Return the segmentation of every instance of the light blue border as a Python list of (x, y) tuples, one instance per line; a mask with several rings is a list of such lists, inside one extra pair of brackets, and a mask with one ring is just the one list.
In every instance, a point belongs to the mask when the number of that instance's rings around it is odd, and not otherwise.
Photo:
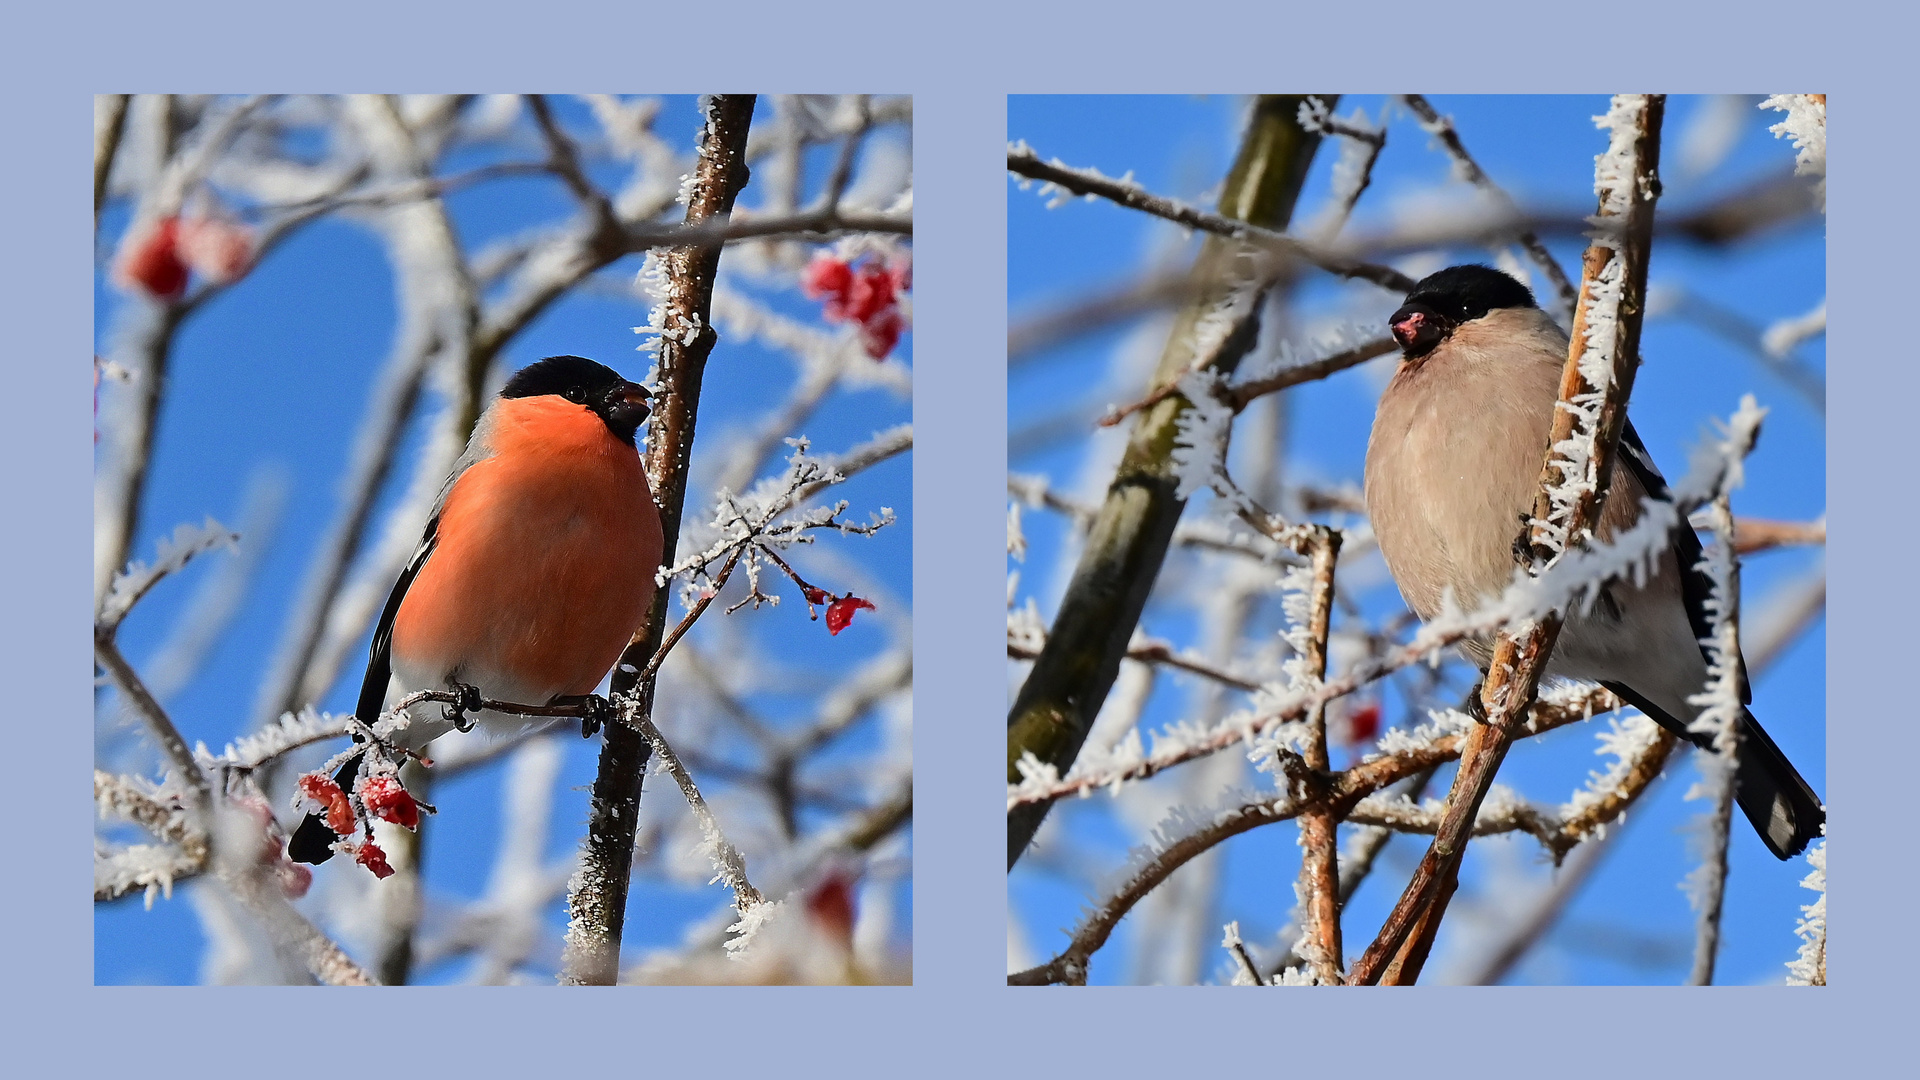
[[(1061, 14), (1039, 4), (975, 0), (936, 9), (740, 3), (668, 5), (343, 2), (299, 7), (181, 1), (35, 8), (8, 17), (7, 257), (0, 258), (9, 410), (0, 434), (12, 528), (4, 530), (10, 774), (8, 887), (0, 890), (12, 1059), (23, 1075), (200, 1072), (226, 1064), (390, 1070), (484, 1077), (598, 1062), (641, 1074), (780, 1070), (808, 1075), (1193, 1075), (1215, 1067), (1293, 1072), (1322, 1063), (1362, 1071), (1513, 1065), (1556, 1077), (1758, 1066), (1771, 1076), (1811, 1067), (1836, 1076), (1899, 1071), (1891, 1046), (1913, 1014), (1910, 790), (1916, 722), (1897, 681), (1912, 665), (1913, 580), (1878, 569), (1914, 536), (1908, 441), (1919, 364), (1910, 341), (1913, 155), (1910, 32), (1849, 21), (1838, 6), (1748, 3), (1735, 14), (1703, 4), (1502, 5), (1505, 14), (1477, 14), (1468, 3), (1286, 4), (1107, 6)], [(1446, 92), (1825, 89), (1835, 97), (1839, 154), (1831, 189), (1831, 698), (1835, 987), (1824, 990), (1511, 989), (1269, 995), (1219, 990), (1013, 991), (1004, 987), (1000, 753), (1006, 675), (998, 639), (1003, 597), (1005, 92), (1312, 90)], [(83, 366), (91, 269), (85, 177), (92, 92), (128, 90), (696, 90), (746, 87), (913, 92), (916, 111), (917, 859), (915, 988), (878, 990), (391, 991), (321, 1004), (312, 992), (91, 988), (87, 866), (89, 723), (90, 392)]]

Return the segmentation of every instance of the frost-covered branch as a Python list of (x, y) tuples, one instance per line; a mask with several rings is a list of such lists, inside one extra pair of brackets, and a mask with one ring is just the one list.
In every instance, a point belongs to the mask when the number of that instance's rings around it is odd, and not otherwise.
[(1735, 793), (1740, 722), (1745, 713), (1744, 695), (1748, 680), (1741, 655), (1739, 628), (1739, 563), (1735, 548), (1735, 526), (1730, 504), (1731, 491), (1743, 482), (1744, 461), (1757, 440), (1764, 413), (1749, 394), (1726, 426), (1726, 435), (1717, 448), (1720, 459), (1710, 500), (1715, 542), (1702, 556), (1701, 567), (1713, 582), (1705, 606), (1712, 630), (1702, 643), (1707, 660), (1707, 685), (1687, 701), (1701, 709), (1689, 725), (1689, 731), (1711, 738), (1711, 753), (1696, 757), (1702, 781), (1687, 793), (1689, 797), (1711, 797), (1713, 805), (1701, 827), (1704, 850), (1702, 864), (1688, 877), (1688, 891), (1698, 915), (1690, 985), (1711, 985), (1718, 951), (1726, 879), (1729, 836)]
[(737, 848), (726, 839), (717, 821), (691, 776), (650, 718), (633, 708), (629, 698), (626, 721), (635, 726), (648, 741), (663, 766), (675, 780), (700, 826), (704, 838), (703, 851), (716, 869), (715, 882), (724, 882), (735, 894), (735, 905), (743, 914), (754, 906), (765, 902), (763, 897), (747, 878), (744, 859)]
[[(1595, 121), (1610, 134), (1608, 150), (1596, 158), (1595, 188), (1599, 203), (1596, 218), (1616, 226), (1595, 232), (1584, 259), (1582, 286), (1540, 486), (1527, 536), (1535, 573), (1567, 560), (1571, 547), (1589, 541), (1608, 482), (1636, 370), (1657, 183), (1659, 140), (1665, 99), (1658, 95), (1615, 95), (1609, 112)], [(1487, 721), (1476, 727), (1448, 799), (1446, 820), (1375, 941), (1355, 964), (1349, 980), (1361, 984), (1414, 982), (1424, 962), (1452, 894), (1470, 830), (1515, 733), (1529, 709), (1560, 628), (1560, 616), (1549, 615), (1498, 636), (1482, 692)], [(1654, 517), (1651, 501), (1643, 504), (1642, 524)]]
[(1819, 894), (1814, 903), (1802, 907), (1803, 916), (1794, 930), (1803, 941), (1795, 960), (1788, 963), (1788, 985), (1827, 985), (1826, 965), (1826, 842), (1823, 838), (1808, 851), (1806, 858), (1812, 869), (1801, 882), (1802, 886)]
[(1643, 580), (1652, 560), (1666, 545), (1678, 511), (1669, 503), (1644, 501), (1640, 521), (1608, 543), (1589, 546), (1564, 556), (1538, 579), (1519, 574), (1502, 594), (1470, 612), (1449, 611), (1424, 624), (1406, 644), (1359, 662), (1311, 692), (1284, 693), (1254, 709), (1237, 712), (1211, 728), (1177, 725), (1155, 737), (1153, 752), (1102, 771), (1084, 771), (1078, 766), (1064, 778), (1044, 770), (1021, 772), (1021, 779), (1009, 786), (1009, 806), (1052, 800), (1145, 778), (1173, 766), (1270, 733), (1282, 724), (1303, 719), (1311, 708), (1347, 694), (1394, 671), (1426, 660), (1457, 642), (1545, 619), (1575, 604), (1591, 604), (1608, 581)]
[(1386, 126), (1374, 127), (1368, 124), (1364, 111), (1357, 108), (1349, 117), (1335, 117), (1328, 106), (1318, 98), (1310, 98), (1302, 106), (1300, 120), (1303, 126), (1343, 138), (1340, 155), (1334, 166), (1332, 179), (1334, 207), (1328, 220), (1321, 228), (1321, 234), (1329, 238), (1337, 236), (1350, 217), (1360, 197), (1370, 185), (1372, 171), (1386, 143)]
[[(1230, 798), (1215, 812), (1176, 807), (1154, 831), (1149, 844), (1135, 851), (1115, 884), (1078, 923), (1066, 950), (1046, 964), (1009, 976), (1009, 984), (1085, 983), (1087, 960), (1102, 946), (1128, 911), (1182, 865), (1231, 837), (1266, 824), (1293, 819), (1311, 804), (1331, 807), (1337, 815), (1369, 795), (1459, 756), (1468, 734), (1455, 730), (1367, 760), (1346, 770), (1327, 775), (1315, 794)], [(1584, 720), (1597, 712), (1618, 708), (1622, 705), (1603, 689), (1583, 687), (1544, 698), (1530, 713), (1523, 735), (1531, 736)]]
[(1787, 118), (1768, 129), (1777, 136), (1790, 139), (1796, 152), (1795, 174), (1818, 177), (1813, 188), (1821, 211), (1825, 213), (1826, 139), (1826, 94), (1782, 94), (1769, 97), (1759, 103), (1759, 108), (1786, 112)]
[(184, 523), (176, 527), (174, 534), (159, 541), (153, 564), (133, 562), (113, 579), (96, 617), (96, 627), (112, 634), (135, 605), (163, 578), (184, 568), (195, 556), (218, 547), (234, 548), (240, 537), (209, 517), (199, 527)]
[(110, 851), (95, 847), (95, 901), (112, 900), (138, 889), (145, 892), (147, 906), (151, 908), (156, 892), (171, 897), (173, 883), (206, 871), (213, 850), (207, 831), (181, 801), (181, 792), (128, 776), (117, 776), (96, 769), (94, 775), (94, 798), (100, 817), (115, 816), (138, 825), (170, 846), (137, 845)]
[[(658, 360), (660, 390), (651, 419), (645, 464), (665, 535), (664, 563), (675, 563), (704, 371), (716, 337), (710, 327), (711, 298), (720, 258), (719, 247), (674, 248), (658, 257), (664, 289), (660, 326), (677, 331), (660, 339)], [(622, 726), (608, 729), (600, 759), (581, 868), (568, 891), (569, 924), (562, 981), (571, 984), (612, 984), (617, 978), (642, 776), (651, 748), (643, 736)], [(686, 185), (686, 223), (726, 222), (747, 176), (743, 157), (755, 102), (753, 95), (717, 95), (703, 99), (705, 122), (699, 138), (696, 169)], [(669, 590), (657, 589), (646, 621), (617, 663), (611, 689), (615, 695), (638, 694), (638, 710), (651, 717), (656, 684), (638, 681), (639, 668), (654, 655), (665, 636)]]

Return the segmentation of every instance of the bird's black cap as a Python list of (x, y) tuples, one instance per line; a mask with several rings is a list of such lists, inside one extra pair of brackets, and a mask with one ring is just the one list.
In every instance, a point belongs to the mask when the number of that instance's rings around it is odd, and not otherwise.
[(632, 444), (640, 423), (644, 422), (650, 410), (647, 391), (607, 366), (579, 356), (562, 355), (544, 358), (518, 371), (510, 378), (500, 394), (502, 400), (553, 395), (589, 408), (602, 418), (613, 435)]
[(1511, 276), (1483, 265), (1465, 264), (1443, 269), (1418, 282), (1406, 297), (1406, 302), (1389, 317), (1389, 326), (1408, 360), (1422, 359), (1463, 324), (1502, 308), (1535, 308), (1535, 301), (1529, 289)]
[(1485, 315), (1491, 311), (1506, 308), (1532, 308), (1537, 306), (1534, 296), (1526, 286), (1504, 272), (1480, 264), (1464, 264), (1443, 269), (1419, 281), (1407, 295), (1405, 303), (1422, 305), (1457, 325)]

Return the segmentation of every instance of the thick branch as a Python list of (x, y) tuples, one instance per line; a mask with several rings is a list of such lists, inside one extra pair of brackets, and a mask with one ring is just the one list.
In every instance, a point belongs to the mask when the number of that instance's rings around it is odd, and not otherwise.
[[(1614, 142), (1596, 165), (1601, 190), (1598, 217), (1619, 222), (1617, 238), (1597, 238), (1586, 252), (1581, 294), (1529, 535), (1536, 571), (1591, 535), (1605, 493), (1638, 362), (1638, 346), (1656, 194), (1659, 139), (1664, 100), (1660, 95), (1619, 95), (1609, 116)], [(1487, 722), (1474, 728), (1436, 837), (1376, 940), (1355, 964), (1350, 983), (1410, 984), (1417, 979), (1454, 889), (1469, 833), (1494, 776), (1534, 699), (1538, 683), (1561, 626), (1561, 617), (1549, 615), (1524, 630), (1499, 634), (1482, 693)]]
[[(1062, 771), (1071, 766), (1115, 678), (1182, 511), (1172, 454), (1178, 419), (1191, 405), (1175, 396), (1141, 415), (1039, 658), (1024, 683), (1007, 721), (1009, 781), (1019, 781), (1018, 762), (1030, 754)], [(1226, 233), (1287, 223), (1320, 137), (1298, 125), (1299, 97), (1262, 97), (1220, 198), (1221, 220), (1233, 220)], [(1244, 244), (1210, 236), (1196, 262), (1193, 276), (1207, 287), (1177, 322), (1153, 379), (1154, 386), (1174, 382), (1204, 353), (1214, 352), (1216, 369), (1229, 373), (1252, 342), (1250, 334), (1234, 348), (1202, 342), (1201, 321), (1219, 308), (1248, 302)], [(1008, 864), (1011, 869), (1046, 814), (1045, 805), (1011, 808), (1008, 823)], [(1010, 164), (1022, 155), (1010, 152)]]

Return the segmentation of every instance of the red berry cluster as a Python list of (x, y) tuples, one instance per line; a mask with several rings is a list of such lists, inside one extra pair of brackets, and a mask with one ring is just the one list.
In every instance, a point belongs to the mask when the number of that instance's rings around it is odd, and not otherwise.
[(216, 218), (171, 216), (133, 226), (122, 241), (116, 274), (123, 284), (158, 299), (175, 300), (184, 293), (191, 270), (217, 283), (235, 280), (249, 269), (254, 255), (254, 239), (248, 228)]
[(827, 252), (815, 257), (806, 270), (802, 281), (803, 293), (811, 299), (825, 299), (824, 317), (831, 322), (851, 321), (859, 325), (862, 344), (869, 356), (879, 361), (892, 352), (907, 324), (899, 305), (900, 294), (911, 290), (911, 262), (870, 259), (853, 264)]
[[(355, 793), (369, 816), (411, 829), (417, 829), (419, 822), (419, 804), (391, 773), (362, 775), (355, 785)], [(322, 773), (309, 773), (299, 778), (297, 788), (304, 801), (325, 814), (327, 827), (340, 836), (352, 836), (358, 829), (358, 818), (347, 795), (336, 782)], [(368, 835), (350, 849), (354, 859), (378, 878), (386, 878), (394, 873), (383, 850)]]

